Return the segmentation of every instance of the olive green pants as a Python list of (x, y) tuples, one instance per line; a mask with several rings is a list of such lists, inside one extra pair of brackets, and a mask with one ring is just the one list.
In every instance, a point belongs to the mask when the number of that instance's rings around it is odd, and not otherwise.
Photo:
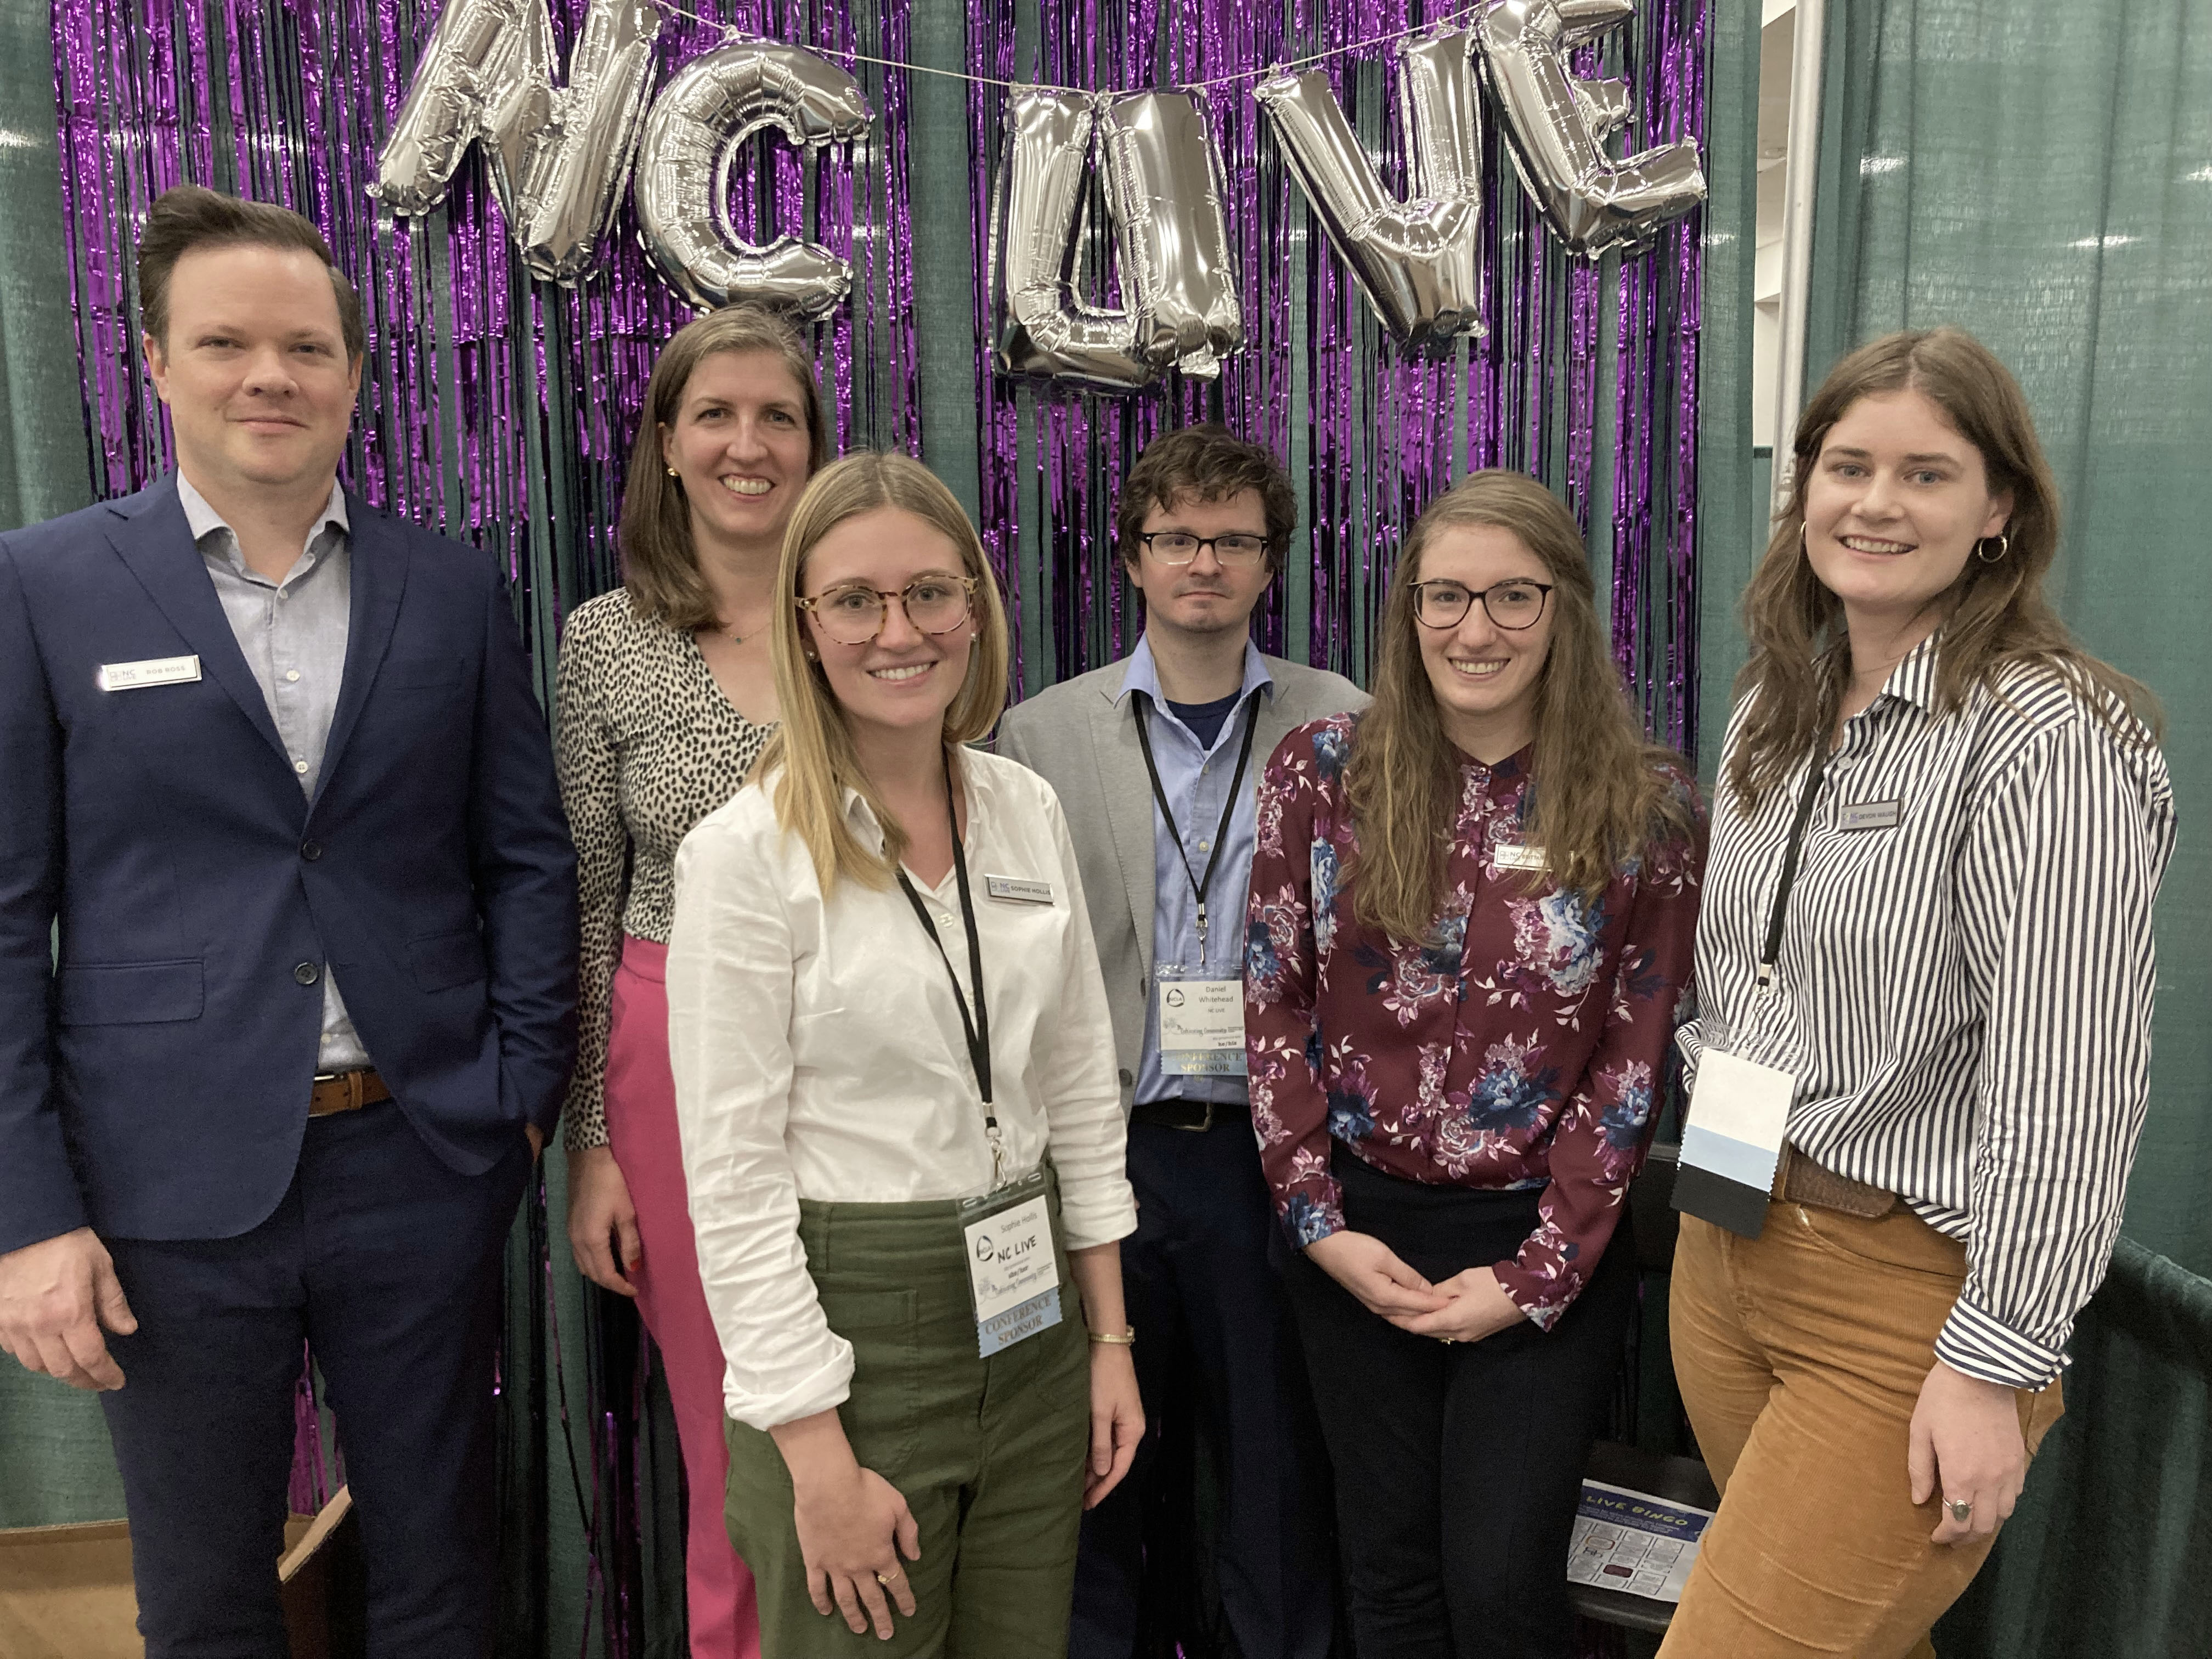
[(763, 1654), (780, 1659), (888, 1656), (958, 1659), (1037, 1659), (1066, 1652), (1089, 1434), (1089, 1347), (1060, 1232), (1056, 1186), (1050, 1203), (1061, 1280), (1062, 1322), (987, 1358), (980, 1358), (957, 1206), (950, 1201), (889, 1205), (801, 1203), (800, 1237), (830, 1327), (854, 1346), (856, 1372), (840, 1415), (856, 1457), (899, 1489), (919, 1524), (921, 1559), (907, 1565), (918, 1612), (909, 1620), (893, 1611), (893, 1639), (854, 1634), (840, 1612), (823, 1616), (812, 1605), (794, 1526), (791, 1477), (769, 1434), (731, 1422), (726, 1516), (731, 1540), (756, 1577)]

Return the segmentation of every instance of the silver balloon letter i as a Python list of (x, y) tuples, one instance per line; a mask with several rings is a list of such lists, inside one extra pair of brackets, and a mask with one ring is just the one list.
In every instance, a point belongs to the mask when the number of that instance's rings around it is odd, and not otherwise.
[(741, 38), (690, 61), (669, 83), (653, 106), (640, 150), (634, 194), (646, 248), (665, 276), (695, 307), (703, 310), (749, 299), (793, 306), (811, 319), (823, 320), (844, 302), (853, 278), (850, 262), (819, 245), (782, 234), (763, 246), (748, 243), (728, 216), (729, 174), (732, 153), (757, 131), (775, 127), (795, 146), (811, 149), (865, 137), (872, 118), (858, 85), (845, 71), (811, 52), (760, 40)]
[(1399, 111), (1409, 175), (1409, 198), (1401, 203), (1388, 193), (1321, 70), (1275, 76), (1255, 89), (1323, 232), (1394, 337), (1416, 350), (1448, 351), (1461, 334), (1479, 334), (1479, 235), (1481, 205), (1481, 125), (1468, 34), (1457, 31), (1402, 43)]
[(589, 272), (612, 216), (649, 94), (661, 15), (653, 0), (593, 0), (573, 49), (567, 88), (554, 87), (555, 43), (546, 0), (447, 0), (380, 157), (371, 196), (403, 216), (426, 215), (444, 200), (453, 173), (471, 143), (486, 142), (494, 189), (526, 266), (538, 277), (573, 284)]
[[(1186, 91), (1145, 92), (1108, 100), (1087, 93), (1053, 88), (1022, 88), (1007, 100), (1004, 153), (994, 203), (990, 254), (995, 362), (1002, 373), (1108, 391), (1136, 390), (1170, 367), (1200, 377), (1218, 374), (1219, 358), (1242, 347), (1243, 325), (1221, 198), (1223, 170), (1201, 99)], [(1096, 131), (1107, 206), (1127, 305), (1120, 309), (1090, 305), (1077, 290), (1079, 224)]]
[(1594, 259), (1615, 246), (1647, 246), (1662, 226), (1691, 211), (1707, 194), (1696, 144), (1689, 138), (1615, 161), (1606, 153), (1606, 140), (1626, 124), (1632, 112), (1627, 88), (1620, 80), (1586, 81), (1571, 75), (1565, 54), (1634, 15), (1633, 0), (1495, 0), (1477, 21), (1485, 80), (1499, 104), (1504, 131), (1525, 190), (1554, 234), (1570, 249)]

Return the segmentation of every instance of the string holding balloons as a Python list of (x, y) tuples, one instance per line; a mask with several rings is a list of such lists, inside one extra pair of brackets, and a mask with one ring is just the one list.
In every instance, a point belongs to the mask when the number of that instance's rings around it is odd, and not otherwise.
[[(556, 87), (546, 0), (447, 0), (381, 152), (371, 194), (398, 215), (422, 215), (438, 204), (470, 144), (486, 143), (495, 185), (524, 259), (536, 276), (573, 285), (590, 276), (635, 155), (633, 187), (645, 246), (665, 280), (696, 309), (751, 299), (787, 305), (818, 321), (846, 302), (851, 263), (833, 250), (785, 234), (757, 246), (737, 233), (726, 207), (731, 158), (753, 134), (772, 128), (804, 150), (866, 135), (873, 116), (851, 75), (814, 51), (737, 33), (683, 66), (656, 96), (650, 71), (663, 14), (654, 0), (593, 0), (572, 54), (567, 86)], [(1411, 353), (1448, 354), (1460, 337), (1479, 332), (1477, 251), (1482, 200), (1480, 87), (1495, 106), (1522, 184), (1553, 238), (1580, 257), (1642, 249), (1707, 193), (1692, 139), (1616, 159), (1607, 145), (1633, 114), (1625, 85), (1576, 75), (1569, 53), (1633, 17), (1635, 0), (1486, 0), (1395, 45), (1402, 64), (1399, 114), (1411, 176), (1406, 198), (1391, 197), (1322, 71), (1247, 76), (1323, 233), (1387, 329)], [(1007, 100), (990, 249), (994, 364), (1003, 375), (1109, 392), (1139, 390), (1170, 368), (1204, 377), (1243, 344), (1243, 325), (1206, 87), (1105, 94), (1023, 86)], [(1096, 155), (1126, 294), (1120, 307), (1093, 303), (1078, 290), (1079, 210)]]

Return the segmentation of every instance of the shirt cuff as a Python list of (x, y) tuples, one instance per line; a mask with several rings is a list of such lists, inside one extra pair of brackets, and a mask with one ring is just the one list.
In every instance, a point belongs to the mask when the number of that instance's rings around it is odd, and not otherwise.
[(1572, 1304), (1582, 1287), (1582, 1279), (1560, 1277), (1543, 1279), (1510, 1261), (1499, 1261), (1492, 1269), (1500, 1286), (1528, 1321), (1548, 1332)]
[(1303, 1190), (1291, 1193), (1280, 1211), (1282, 1224), (1293, 1246), (1302, 1249), (1345, 1229), (1339, 1188), (1332, 1179), (1318, 1194)]
[(725, 1396), (728, 1416), (738, 1422), (763, 1431), (834, 1408), (849, 1398), (854, 1364), (851, 1344), (825, 1330), (824, 1336), (836, 1352), (807, 1374), (771, 1394), (748, 1392), (726, 1370)]
[(1960, 1295), (1935, 1343), (1937, 1358), (1961, 1374), (1996, 1385), (2040, 1392), (2058, 1379), (2070, 1360), (2062, 1350), (2046, 1347), (2020, 1334)]

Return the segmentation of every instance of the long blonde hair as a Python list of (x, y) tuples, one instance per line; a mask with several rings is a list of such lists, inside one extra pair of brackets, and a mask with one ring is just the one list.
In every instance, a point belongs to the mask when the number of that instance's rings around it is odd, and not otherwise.
[(726, 353), (763, 353), (777, 358), (799, 389), (809, 434), (809, 474), (820, 471), (831, 457), (832, 436), (812, 355), (791, 323), (781, 313), (749, 302), (709, 312), (681, 327), (663, 346), (653, 364), (625, 480), (617, 535), (623, 580), (635, 614), (658, 618), (680, 632), (714, 624), (716, 601), (700, 572), (685, 494), (663, 459), (662, 431), (676, 424), (691, 376), (708, 357)]
[[(825, 896), (843, 878), (875, 890), (889, 886), (909, 840), (861, 769), (847, 720), (820, 665), (806, 656), (799, 606), (807, 562), (815, 549), (835, 527), (856, 516), (887, 507), (909, 514), (945, 536), (959, 550), (964, 574), (976, 579), (970, 613), (976, 632), (963, 688), (944, 716), (944, 742), (956, 768), (959, 748), (986, 737), (1004, 709), (1007, 692), (1009, 648), (1004, 606), (976, 532), (951, 491), (918, 461), (899, 453), (858, 451), (816, 473), (796, 505), (786, 532), (777, 577), (770, 648), (781, 722), (750, 776), (772, 790), (779, 825), (805, 845)], [(884, 830), (881, 852), (863, 844), (845, 817), (844, 791), (857, 791)]]
[(2109, 696), (2156, 732), (2161, 723), (2155, 699), (2145, 686), (2081, 651), (2044, 596), (2043, 580), (2058, 550), (2059, 495), (2020, 386), (2004, 365), (1974, 337), (1955, 327), (1893, 332), (1860, 347), (1837, 364), (1807, 404), (1794, 431), (1792, 491), (1742, 601), (1751, 653), (1735, 684), (1736, 698), (1753, 696), (1728, 766), (1727, 787), (1748, 813), (1834, 726), (1850, 668), (1841, 601), (1817, 578), (1802, 547), (1808, 487), (1828, 432), (1861, 398), (1909, 389), (1925, 396), (1981, 457), (1991, 496), (2010, 493), (2014, 503), (1998, 558), (1969, 557), (1956, 583), (1931, 604), (1946, 611), (1935, 684), (1938, 714), (1957, 711), (1977, 686), (1995, 687), (2010, 669), (2039, 665), (2057, 671), (2102, 715)]
[(1594, 899), (1628, 860), (1662, 841), (1695, 834), (1693, 816), (1660, 769), (1680, 758), (1647, 740), (1600, 634), (1586, 551), (1577, 526), (1563, 505), (1534, 478), (1507, 471), (1474, 472), (1429, 505), (1411, 532), (1387, 595), (1373, 703), (1357, 723), (1344, 783), (1359, 844), (1350, 884), (1358, 920), (1407, 942), (1433, 938), (1461, 799), (1460, 756), (1448, 738), (1419, 648), (1414, 590), (1428, 545), (1447, 529), (1489, 525), (1513, 533), (1544, 565), (1554, 589), (1549, 649), (1535, 685), (1535, 737), (1531, 767), (1534, 811), (1527, 837), (1545, 848), (1548, 871), (1561, 887)]

